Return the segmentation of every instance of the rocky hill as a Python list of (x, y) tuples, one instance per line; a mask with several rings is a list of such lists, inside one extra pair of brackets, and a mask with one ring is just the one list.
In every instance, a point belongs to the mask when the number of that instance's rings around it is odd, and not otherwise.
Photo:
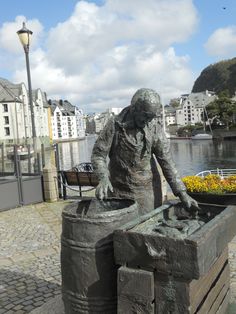
[(206, 90), (215, 91), (217, 94), (222, 91), (227, 90), (229, 91), (230, 95), (234, 95), (236, 91), (236, 58), (233, 59), (221, 61), (217, 63), (210, 65), (203, 70), (200, 75), (195, 82), (191, 92), (200, 92)]

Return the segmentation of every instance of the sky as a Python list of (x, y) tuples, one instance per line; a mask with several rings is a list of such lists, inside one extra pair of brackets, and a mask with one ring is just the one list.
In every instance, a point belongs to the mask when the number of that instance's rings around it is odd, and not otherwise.
[(102, 0), (98, 1), (58, 0), (10, 0), (1, 2), (0, 25), (0, 77), (7, 79), (13, 83), (27, 83), (26, 69), (24, 52), (16, 33), (22, 27), (22, 23), (26, 21), (26, 27), (33, 32), (29, 56), (30, 62), (32, 89), (39, 88), (47, 94), (48, 99), (64, 99), (84, 110), (85, 113), (100, 112), (113, 107), (124, 107), (130, 104), (130, 100), (137, 89), (145, 87), (154, 89), (159, 93), (164, 104), (168, 104), (169, 100), (186, 93), (190, 93), (195, 81), (205, 67), (219, 61), (236, 57), (236, 0)]

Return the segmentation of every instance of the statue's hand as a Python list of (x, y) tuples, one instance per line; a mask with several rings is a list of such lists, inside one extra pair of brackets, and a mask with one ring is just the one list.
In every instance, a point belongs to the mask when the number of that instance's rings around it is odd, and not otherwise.
[(113, 188), (111, 183), (109, 179), (107, 178), (103, 178), (99, 183), (96, 189), (96, 190), (95, 194), (97, 198), (101, 200), (109, 198), (108, 197), (108, 193), (109, 191), (113, 192)]
[(200, 209), (196, 200), (195, 200), (191, 197), (185, 192), (182, 192), (179, 196), (180, 199), (186, 211), (190, 213), (194, 216), (198, 213)]

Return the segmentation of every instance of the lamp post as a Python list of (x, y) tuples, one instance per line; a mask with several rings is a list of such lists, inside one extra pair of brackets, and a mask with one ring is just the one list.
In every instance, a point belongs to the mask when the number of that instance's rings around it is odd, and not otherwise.
[(29, 49), (31, 36), (33, 33), (32, 31), (26, 28), (25, 23), (24, 21), (23, 23), (23, 27), (18, 31), (17, 32), (18, 35), (21, 43), (24, 49), (26, 61), (27, 76), (28, 82), (29, 101), (31, 116), (32, 130), (33, 146), (35, 154), (37, 149), (36, 144), (36, 136), (35, 121), (33, 103), (32, 91), (31, 80), (30, 68), (29, 59)]

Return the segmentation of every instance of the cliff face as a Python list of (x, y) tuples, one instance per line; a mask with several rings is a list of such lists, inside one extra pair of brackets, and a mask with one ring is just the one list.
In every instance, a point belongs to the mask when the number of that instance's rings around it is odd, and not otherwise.
[(230, 95), (234, 95), (236, 91), (236, 58), (233, 59), (221, 61), (205, 68), (195, 82), (191, 92), (201, 92), (205, 90), (215, 91), (217, 94), (222, 91), (227, 90), (229, 91)]

